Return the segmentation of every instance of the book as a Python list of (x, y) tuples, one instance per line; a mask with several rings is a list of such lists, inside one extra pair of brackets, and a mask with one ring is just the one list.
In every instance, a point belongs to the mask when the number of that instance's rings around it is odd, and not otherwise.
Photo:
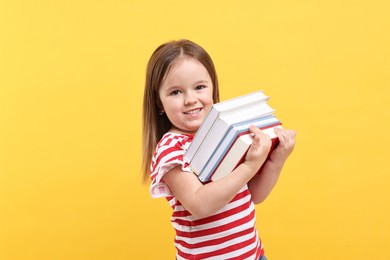
[(282, 124), (274, 115), (275, 110), (268, 104), (269, 97), (261, 91), (257, 91), (245, 95), (221, 102), (213, 105), (189, 146), (184, 155), (184, 160), (190, 167), (202, 182), (207, 182), (217, 178), (223, 175), (221, 173), (215, 174), (216, 171), (224, 171), (225, 158), (229, 152), (229, 156), (238, 156), (233, 162), (237, 163), (242, 157), (245, 152), (244, 150), (239, 157), (237, 152), (230, 154), (231, 146), (236, 143), (239, 137), (248, 133), (250, 125), (254, 125), (261, 129)]
[[(257, 119), (272, 115), (274, 111), (266, 102), (253, 105), (237, 111), (219, 116), (213, 125), (209, 129), (206, 136), (203, 139), (192, 158), (189, 162), (191, 167), (194, 169), (202, 167), (207, 160), (212, 154), (226, 134), (232, 125)], [(193, 140), (199, 138), (196, 133)], [(202, 165), (195, 165), (196, 162)], [(192, 143), (188, 146), (191, 147)], [(195, 169), (194, 171), (199, 174)]]
[(205, 138), (220, 116), (230, 114), (234, 114), (238, 111), (242, 110), (260, 103), (266, 102), (269, 98), (262, 90), (244, 95), (214, 104), (211, 108), (204, 121), (198, 130), (191, 144), (187, 150), (184, 157), (185, 161), (191, 162)]
[[(237, 138), (213, 173), (208, 179), (215, 181), (220, 179), (233, 171), (237, 166), (243, 162), (247, 152), (249, 148), (252, 143), (253, 138), (250, 132), (245, 132), (247, 133), (242, 134)], [(274, 131), (276, 127), (280, 127), (280, 125), (279, 125), (261, 130), (265, 133), (270, 136), (272, 143), (271, 148), (266, 160), (269, 158), (269, 154), (277, 147), (279, 140), (277, 136)], [(264, 164), (263, 164), (258, 171), (259, 174), (262, 169)]]
[(194, 172), (198, 173), (198, 176), (201, 181), (205, 181), (209, 179), (212, 174), (220, 163), (223, 158), (230, 147), (239, 135), (248, 131), (250, 125), (254, 125), (259, 128), (262, 129), (268, 128), (272, 126), (280, 125), (280, 120), (273, 116), (267, 116), (259, 119), (251, 120), (236, 124), (232, 125), (229, 129), (226, 134), (206, 162), (205, 163), (204, 157), (200, 156), (195, 157), (191, 163), (191, 167)]

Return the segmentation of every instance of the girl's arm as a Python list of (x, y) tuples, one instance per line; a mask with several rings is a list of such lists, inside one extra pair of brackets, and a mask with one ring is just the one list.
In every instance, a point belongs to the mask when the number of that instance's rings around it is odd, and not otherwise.
[(283, 167), (285, 162), (293, 150), (295, 145), (295, 140), (296, 132), (293, 130), (288, 130), (277, 128), (275, 128), (275, 132), (279, 138), (279, 143), (275, 150), (271, 152), (270, 157), (266, 162), (260, 174), (256, 175), (249, 181), (248, 186), (251, 193), (253, 202), (256, 204), (263, 202), (269, 195), (276, 184), (278, 180)]
[(181, 171), (180, 166), (174, 168), (165, 174), (162, 180), (167, 184), (175, 196), (191, 214), (200, 218), (206, 217), (211, 215), (229, 203), (242, 188), (253, 176), (258, 170), (265, 160), (269, 151), (271, 146), (271, 142), (270, 138), (256, 127), (252, 126), (249, 128), (253, 135), (253, 142), (249, 149), (244, 162), (239, 166), (232, 173), (217, 181), (205, 184), (201, 183), (195, 174), (189, 174)]

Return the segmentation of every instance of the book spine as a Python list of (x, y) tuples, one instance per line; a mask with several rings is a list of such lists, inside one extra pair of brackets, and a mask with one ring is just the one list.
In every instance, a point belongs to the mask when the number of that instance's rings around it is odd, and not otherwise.
[(204, 162), (201, 160), (197, 160), (194, 158), (201, 157), (205, 158), (203, 157), (209, 158), (214, 150), (218, 145), (223, 136), (225, 135), (229, 128), (229, 125), (224, 121), (219, 118), (218, 119), (215, 124), (215, 128), (220, 130), (218, 132), (214, 131), (209, 133), (204, 139), (204, 140), (198, 149), (196, 154), (194, 155), (193, 159), (190, 164), (193, 169), (194, 169), (196, 173), (200, 174), (204, 166)]

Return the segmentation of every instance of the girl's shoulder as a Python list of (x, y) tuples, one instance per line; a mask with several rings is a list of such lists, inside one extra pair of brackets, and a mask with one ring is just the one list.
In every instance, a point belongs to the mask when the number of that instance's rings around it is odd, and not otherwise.
[(161, 149), (165, 149), (168, 147), (175, 147), (179, 149), (186, 150), (188, 149), (188, 147), (192, 141), (194, 136), (193, 134), (182, 134), (170, 132), (165, 133), (157, 145), (157, 150)]
[(172, 196), (173, 195), (169, 188), (165, 183), (161, 181), (163, 177), (168, 171), (177, 166), (180, 166), (182, 171), (192, 172), (188, 164), (184, 160), (184, 155), (190, 144), (194, 135), (192, 135), (173, 133), (167, 132), (161, 139), (156, 148), (155, 154), (152, 158), (151, 169), (151, 177), (152, 181), (150, 190), (153, 197)]

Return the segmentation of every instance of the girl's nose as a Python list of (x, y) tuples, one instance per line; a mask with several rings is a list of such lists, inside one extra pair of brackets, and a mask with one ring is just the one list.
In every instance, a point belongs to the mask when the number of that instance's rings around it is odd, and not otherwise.
[(187, 105), (191, 105), (196, 103), (197, 101), (197, 99), (195, 95), (193, 94), (188, 94), (185, 99), (184, 104)]

